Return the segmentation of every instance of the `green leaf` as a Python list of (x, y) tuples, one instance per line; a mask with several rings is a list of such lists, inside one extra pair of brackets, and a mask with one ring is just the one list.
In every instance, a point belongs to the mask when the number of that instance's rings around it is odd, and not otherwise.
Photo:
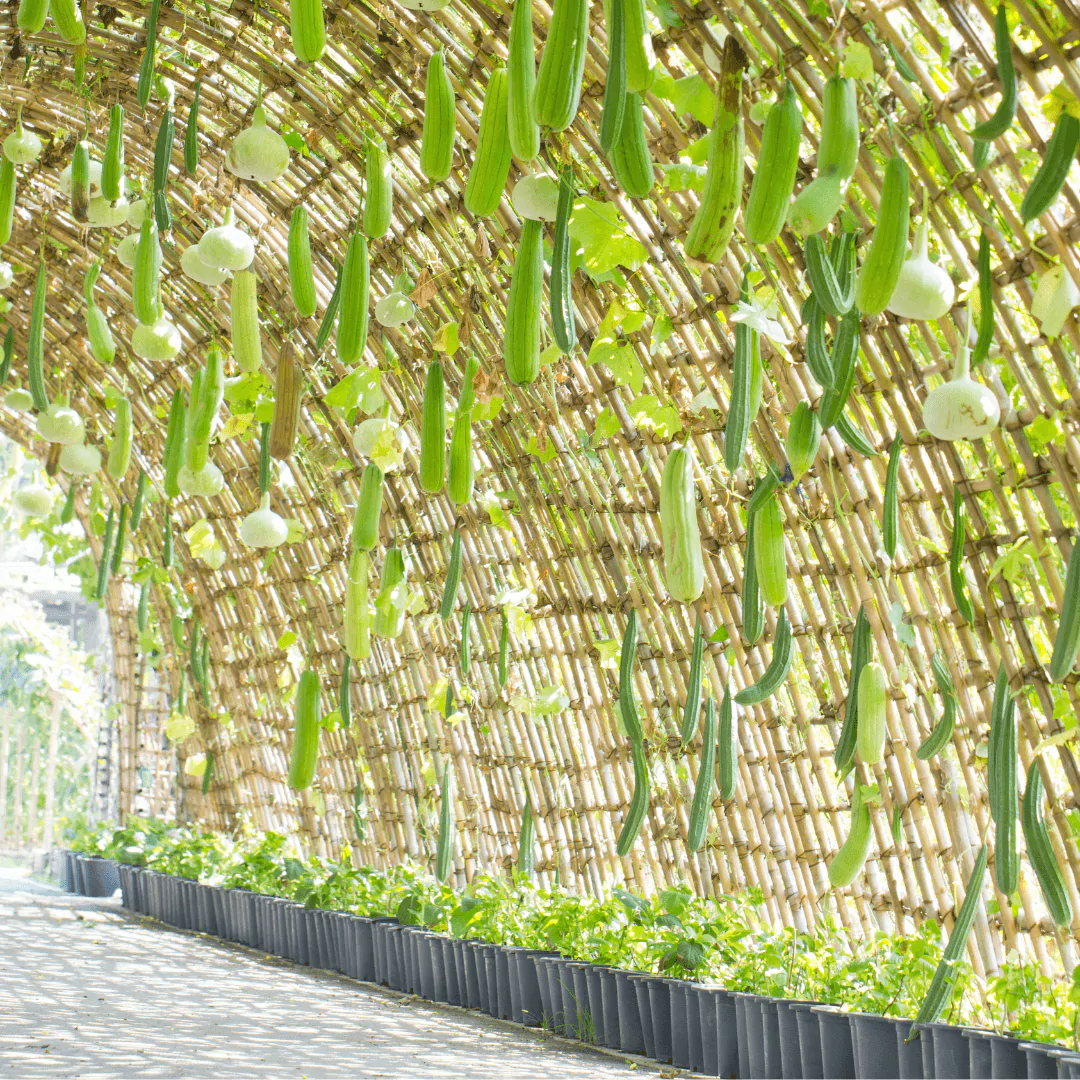
[(659, 69), (650, 90), (659, 97), (669, 100), (674, 107), (675, 113), (681, 116), (688, 113), (706, 127), (711, 127), (715, 114), (715, 95), (703, 77), (696, 74), (676, 79), (667, 74), (663, 69)]
[(625, 221), (613, 205), (583, 196), (577, 200), (570, 224), (570, 236), (582, 248), (583, 267), (591, 277), (596, 278), (609, 273), (620, 265), (631, 271), (639, 269), (647, 260), (647, 252), (644, 246), (630, 234)]
[(503, 398), (499, 396), (493, 396), (487, 402), (477, 401), (470, 412), (472, 423), (478, 423), (493, 420), (499, 413), (503, 406)]
[(621, 424), (617, 415), (610, 408), (604, 408), (598, 416), (595, 425), (593, 435), (594, 442), (606, 440), (621, 430)]
[(841, 73), (845, 76), (868, 81), (874, 79), (874, 72), (872, 56), (868, 47), (860, 42), (850, 41), (845, 49), (841, 65)]
[(459, 348), (459, 324), (455, 322), (448, 322), (441, 326), (433, 338), (432, 345), (435, 350), (445, 353), (451, 357)]
[(284, 650), (294, 643), (298, 640), (296, 632), (291, 631), (286, 631), (278, 638), (276, 645), (279, 650)]
[(532, 434), (529, 438), (526, 448), (529, 453), (536, 457), (542, 462), (547, 462), (553, 459), (557, 453), (556, 447), (549, 441), (545, 438), (544, 445), (541, 447), (535, 434)]
[(898, 641), (906, 647), (914, 647), (916, 640), (915, 630), (913, 625), (904, 622), (904, 610), (902, 604), (894, 601), (890, 608), (889, 617)]
[(689, 162), (685, 163), (661, 164), (664, 185), (671, 193), (689, 190), (700, 192), (704, 189), (706, 170), (706, 166)]
[(327, 405), (341, 408), (347, 413), (358, 406), (365, 414), (370, 415), (379, 411), (385, 403), (386, 399), (381, 387), (381, 374), (378, 368), (357, 368), (339, 381), (324, 397), (324, 401)]
[(672, 404), (652, 395), (641, 395), (633, 400), (629, 407), (629, 411), (637, 424), (651, 430), (661, 439), (666, 441), (683, 429), (677, 408)]

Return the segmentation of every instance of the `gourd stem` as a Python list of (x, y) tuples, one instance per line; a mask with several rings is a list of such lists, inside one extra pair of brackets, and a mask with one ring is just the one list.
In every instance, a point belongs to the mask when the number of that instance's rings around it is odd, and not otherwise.
[(265, 512), (269, 511), (270, 505), (270, 496), (269, 492), (263, 492), (261, 496), (259, 510), (261, 512)]
[(963, 341), (959, 346), (954, 361), (953, 373), (950, 381), (955, 382), (969, 379), (969, 363), (970, 349), (967, 342)]

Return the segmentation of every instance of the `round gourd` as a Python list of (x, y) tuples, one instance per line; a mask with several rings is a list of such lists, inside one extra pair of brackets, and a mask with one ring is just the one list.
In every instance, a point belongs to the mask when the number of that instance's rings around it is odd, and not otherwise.
[(374, 312), (377, 323), (385, 327), (397, 327), (409, 321), (414, 317), (416, 309), (414, 304), (410, 299), (400, 292), (391, 292), (376, 303)]
[(139, 236), (138, 232), (133, 232), (124, 237), (116, 247), (116, 255), (119, 262), (126, 268), (130, 270), (134, 268), (136, 252), (138, 244)]
[(21, 121), (22, 109), (20, 106), (16, 129), (5, 138), (3, 145), (3, 152), (5, 157), (15, 165), (24, 165), (35, 161), (41, 153), (42, 143), (37, 135), (25, 129)]
[(126, 197), (121, 196), (114, 206), (105, 196), (97, 196), (90, 199), (88, 215), (88, 223), (90, 227), (99, 228), (115, 228), (125, 224), (128, 220), (128, 213), (129, 205)]
[(281, 177), (288, 167), (290, 155), (289, 147), (281, 136), (267, 126), (264, 107), (260, 104), (255, 108), (251, 126), (236, 136), (226, 157), (225, 164), (228, 170), (241, 178), (261, 183), (272, 183)]
[(222, 225), (210, 229), (205, 232), (198, 245), (199, 256), (207, 266), (235, 272), (246, 269), (254, 259), (254, 242), (248, 233), (236, 226), (233, 208), (231, 206), (226, 210)]
[(143, 359), (156, 362), (163, 362), (173, 359), (179, 352), (182, 344), (180, 333), (174, 324), (163, 316), (151, 325), (138, 324), (133, 332), (131, 346), (136, 355)]
[(264, 493), (261, 498), (259, 509), (246, 516), (240, 527), (240, 538), (245, 545), (255, 548), (275, 548), (285, 542), (288, 534), (288, 526), (284, 519), (269, 508), (269, 493)]
[(102, 453), (95, 447), (79, 444), (70, 444), (63, 447), (60, 456), (60, 466), (65, 472), (76, 475), (92, 475), (98, 472), (102, 465)]
[(15, 493), (14, 500), (15, 507), (28, 516), (41, 517), (48, 515), (51, 511), (54, 503), (54, 497), (50, 490), (41, 484), (30, 484), (21, 488)]
[(224, 488), (224, 479), (221, 470), (211, 462), (207, 462), (200, 471), (194, 472), (185, 464), (179, 470), (177, 476), (177, 483), (181, 491), (189, 495), (206, 498), (216, 497)]
[(146, 199), (141, 198), (129, 202), (128, 206), (127, 219), (128, 224), (135, 229), (140, 229), (148, 211), (148, 203)]
[(191, 245), (186, 249), (181, 257), (181, 270), (188, 277), (208, 286), (216, 286), (222, 284), (229, 279), (231, 273), (227, 270), (209, 266), (201, 258), (198, 245)]
[(0, 291), (5, 290), (10, 287), (14, 280), (14, 276), (11, 264), (5, 261), (0, 263)]
[(47, 410), (38, 415), (36, 425), (37, 433), (48, 442), (65, 445), (81, 443), (85, 436), (84, 424), (78, 413), (67, 404), (66, 400), (58, 400), (50, 405)]
[(559, 187), (557, 181), (552, 177), (543, 173), (533, 173), (522, 178), (513, 188), (512, 201), (516, 213), (527, 219), (547, 221), (554, 221), (557, 215)]
[(17, 388), (10, 391), (5, 397), (4, 402), (6, 407), (17, 412), (26, 412), (30, 411), (33, 405), (33, 396), (29, 391), (23, 388)]

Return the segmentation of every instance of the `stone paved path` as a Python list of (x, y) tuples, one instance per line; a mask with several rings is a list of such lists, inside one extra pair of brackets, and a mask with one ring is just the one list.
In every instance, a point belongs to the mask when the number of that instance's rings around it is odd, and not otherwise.
[(660, 1070), (642, 1060), (624, 1061), (561, 1040), (459, 1010), (433, 1006), (196, 935), (171, 930), (124, 913), (115, 900), (94, 900), (42, 890), (8, 872), (0, 873), (0, 1078), (75, 1077), (88, 1079), (125, 1077), (246, 1078), (314, 1078), (452, 1080), (576, 1080), (637, 1075), (656, 1076)]

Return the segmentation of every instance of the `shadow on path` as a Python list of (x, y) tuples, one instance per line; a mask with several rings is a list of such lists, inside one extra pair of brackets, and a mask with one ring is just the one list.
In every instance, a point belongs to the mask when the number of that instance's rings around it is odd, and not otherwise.
[[(444, 1009), (199, 936), (170, 930), (122, 911), (117, 901), (10, 891), (0, 877), (0, 1077), (40, 1077), (347, 1078), (562, 1080), (657, 1074), (656, 1066), (635, 1058), (636, 1069), (623, 1060), (461, 1010)], [(24, 889), (39, 884), (22, 880)]]

